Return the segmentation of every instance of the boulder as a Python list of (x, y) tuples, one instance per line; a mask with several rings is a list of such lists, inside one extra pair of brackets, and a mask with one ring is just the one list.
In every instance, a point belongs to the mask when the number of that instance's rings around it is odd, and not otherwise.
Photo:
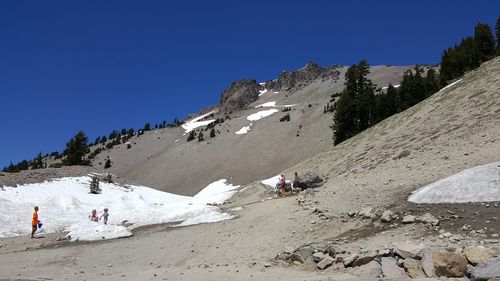
[(464, 252), (467, 259), (472, 265), (476, 265), (487, 261), (494, 257), (497, 254), (494, 250), (486, 248), (482, 246), (478, 246), (474, 247), (467, 247)]
[(422, 223), (431, 224), (432, 226), (436, 226), (439, 225), (439, 219), (438, 219), (431, 214), (429, 213), (427, 213), (423, 215), (418, 217), (417, 220), (418, 221)]
[(397, 265), (397, 260), (392, 257), (382, 257), (381, 260), (381, 267), (382, 273), (384, 278), (395, 280), (399, 280), (403, 279), (407, 277), (405, 270)]
[(393, 218), (394, 214), (392, 211), (388, 210), (384, 211), (381, 217), (381, 221), (387, 223), (391, 222)]
[(404, 268), (408, 275), (412, 278), (423, 278), (427, 277), (425, 273), (424, 273), (422, 269), (419, 261), (411, 258), (409, 258), (404, 260), (403, 265)]
[(382, 275), (382, 272), (381, 267), (379, 263), (375, 261), (372, 261), (368, 263), (368, 264), (357, 267), (352, 270), (353, 271), (351, 272), (360, 277), (369, 278), (373, 278), (369, 280), (375, 280)]
[(317, 173), (313, 172), (306, 172), (306, 173), (300, 176), (299, 177), (298, 185), (302, 190), (310, 188), (314, 188), (318, 187), (322, 185), (323, 179), (321, 179)]
[(303, 259), (302, 258), (298, 253), (294, 253), (289, 256), (289, 260), (293, 262), (298, 261), (296, 262), (304, 263), (305, 260)]
[(358, 213), (358, 215), (364, 218), (374, 218), (375, 216), (376, 215), (372, 213), (373, 209), (372, 207), (363, 207)]
[(416, 217), (412, 215), (407, 215), (403, 217), (402, 222), (404, 224), (414, 223), (416, 221)]
[(352, 263), (353, 268), (354, 267), (361, 266), (367, 264), (371, 261), (376, 257), (377, 257), (377, 252), (375, 252), (361, 256)]
[(302, 247), (294, 252), (298, 253), (297, 254), (301, 256), (302, 260), (306, 260), (311, 256), (313, 255), (314, 251), (314, 249), (310, 246), (304, 246), (306, 247)]
[(454, 277), (464, 277), (467, 270), (468, 260), (463, 255), (455, 253), (449, 252), (443, 252), (434, 254), (432, 258), (433, 258), (434, 270), (437, 276)]
[(489, 280), (495, 278), (500, 278), (500, 257), (496, 257), (491, 259), (484, 263), (482, 263), (471, 269), (471, 273), (470, 278), (473, 281), (478, 281)]
[(343, 260), (344, 266), (348, 267), (352, 265), (354, 262), (359, 256), (359, 255), (355, 253), (353, 254), (352, 254), (348, 256), (343, 258)]
[(422, 255), (421, 266), (425, 274), (429, 277), (433, 277), (435, 276), (433, 260), (432, 257), (433, 253), (428, 249), (424, 249), (421, 253)]
[(316, 262), (318, 262), (322, 260), (326, 255), (320, 252), (316, 252), (318, 253), (315, 253), (311, 256), (313, 256), (313, 260)]
[(395, 245), (394, 250), (395, 253), (404, 259), (411, 258), (415, 259), (419, 259), (420, 258), (419, 253), (424, 249), (424, 245), (417, 245), (405, 242), (403, 242)]
[(329, 267), (333, 264), (334, 260), (335, 259), (327, 255), (325, 255), (325, 256), (319, 263), (318, 261), (317, 267), (322, 270), (323, 270)]
[(297, 248), (298, 247), (292, 246), (285, 246), (283, 253), (290, 254), (294, 253)]

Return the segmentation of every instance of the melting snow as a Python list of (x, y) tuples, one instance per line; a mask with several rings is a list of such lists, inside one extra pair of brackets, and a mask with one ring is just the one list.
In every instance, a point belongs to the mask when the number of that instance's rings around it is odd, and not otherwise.
[[(279, 178), (280, 180), (281, 175), (277, 175), (277, 176), (272, 177), (268, 179), (264, 180), (261, 181), (262, 184), (270, 187), (275, 188), (278, 183), (279, 183)], [(289, 180), (286, 180), (287, 183), (291, 183), (293, 181)]]
[(259, 96), (260, 96), (268, 92), (268, 90), (266, 89), (262, 90), (259, 90)]
[(276, 107), (276, 101), (270, 101), (272, 102), (268, 102), (255, 106), (255, 108), (268, 107)]
[(247, 115), (247, 120), (252, 121), (256, 121), (268, 116), (269, 116), (277, 112), (279, 112), (279, 110), (275, 109), (268, 109), (270, 110), (266, 110), (260, 111), (256, 113), (252, 114), (248, 116)]
[(252, 125), (252, 123), (248, 126), (242, 127), (241, 129), (236, 132), (234, 133), (238, 135), (244, 134), (247, 134), (249, 132)]
[[(382, 90), (387, 90), (388, 88), (388, 86), (384, 87), (382, 87)], [(399, 85), (393, 85), (394, 88), (398, 88), (401, 86)]]
[[(67, 177), (48, 182), (38, 183), (0, 189), (0, 210), (5, 210), (0, 213), (0, 237), (25, 236), (29, 234), (31, 226), (31, 215), (35, 205), (40, 207), (39, 218), (43, 225), (42, 230), (46, 232), (68, 231), (73, 240), (99, 240), (130, 236), (131, 229), (146, 225), (173, 222), (178, 222), (182, 225), (215, 222), (232, 218), (231, 214), (223, 213), (218, 207), (206, 205), (209, 203), (222, 203), (233, 195), (238, 187), (227, 183), (224, 179), (212, 183), (193, 197), (177, 195), (160, 191), (143, 186), (136, 186), (124, 187), (109, 183), (101, 182), (102, 194), (89, 194), (90, 176), (83, 177)], [(102, 215), (102, 211), (105, 207), (109, 208), (109, 220), (107, 225), (91, 222), (88, 217), (93, 209), (98, 210), (98, 215)], [(132, 226), (124, 226), (122, 222), (126, 220)]]
[(479, 202), (483, 202), (500, 201), (500, 162), (495, 162), (489, 164), (464, 170), (452, 176), (442, 179), (417, 190), (408, 199), (408, 201), (416, 203), (456, 203)]
[(210, 112), (205, 114), (186, 122), (182, 125), (182, 127), (185, 131), (185, 134), (199, 127), (206, 126), (215, 121), (215, 119), (200, 121), (198, 120), (201, 120), (213, 113), (216, 111), (212, 111)]
[(463, 79), (460, 79), (442, 88), (439, 92), (440, 92), (456, 84), (462, 80)]

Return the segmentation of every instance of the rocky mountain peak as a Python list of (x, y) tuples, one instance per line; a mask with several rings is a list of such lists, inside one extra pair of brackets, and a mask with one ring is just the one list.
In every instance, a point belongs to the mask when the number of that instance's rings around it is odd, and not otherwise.
[(259, 90), (264, 89), (256, 80), (248, 79), (243, 80), (239, 80), (232, 82), (230, 86), (222, 92), (220, 102), (220, 111), (227, 112), (235, 110), (240, 110), (244, 109), (251, 103), (257, 100), (259, 95)]

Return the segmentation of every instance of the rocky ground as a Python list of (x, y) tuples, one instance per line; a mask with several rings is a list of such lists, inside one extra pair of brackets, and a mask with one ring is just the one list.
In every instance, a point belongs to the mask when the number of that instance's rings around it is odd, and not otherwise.
[(219, 207), (239, 217), (224, 222), (186, 227), (154, 226), (135, 230), (134, 237), (89, 243), (58, 241), (57, 234), (34, 240), (24, 237), (0, 239), (0, 278), (26, 280), (396, 280), (412, 279), (429, 280), (486, 280), (499, 275), (499, 202), (443, 205), (417, 205), (405, 202), (413, 190), (468, 168), (497, 161), (500, 154), (500, 94), (500, 59), (495, 59), (468, 74), (455, 86), (433, 96), (414, 107), (390, 118), (330, 150), (323, 152), (285, 170), (285, 175), (290, 179), (294, 172), (314, 171), (324, 180), (321, 186), (290, 197), (272, 198), (273, 192), (257, 181), (241, 187), (241, 192)]

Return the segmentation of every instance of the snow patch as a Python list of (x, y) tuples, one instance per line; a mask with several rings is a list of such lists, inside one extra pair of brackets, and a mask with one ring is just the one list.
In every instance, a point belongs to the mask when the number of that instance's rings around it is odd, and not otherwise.
[(259, 90), (259, 96), (261, 96), (269, 91), (266, 89), (262, 90)]
[[(388, 86), (380, 88), (383, 90), (387, 90), (388, 88)], [(402, 85), (393, 85), (394, 88), (398, 88)]]
[(252, 122), (249, 126), (245, 126), (241, 128), (241, 129), (236, 132), (234, 133), (238, 135), (247, 134), (249, 132), (252, 125)]
[(276, 101), (270, 101), (272, 102), (268, 102), (255, 106), (255, 108), (270, 107), (276, 107)]
[(440, 92), (446, 89), (451, 87), (461, 81), (463, 79), (460, 79), (442, 88), (439, 92)]
[(279, 110), (275, 109), (268, 109), (270, 110), (266, 110), (260, 111), (256, 113), (252, 114), (248, 116), (247, 115), (247, 120), (252, 121), (256, 121), (268, 116), (269, 116), (277, 112), (279, 112)]
[[(177, 195), (160, 191), (143, 186), (121, 186), (111, 183), (101, 182), (102, 194), (89, 194), (90, 176), (83, 177), (66, 177), (47, 182), (23, 185), (16, 187), (5, 187), (0, 190), (0, 210), (5, 210), (0, 213), (0, 237), (25, 236), (30, 231), (31, 215), (35, 205), (40, 207), (39, 218), (43, 225), (43, 230), (48, 233), (64, 231), (68, 231), (72, 240), (97, 240), (131, 236), (131, 229), (146, 225), (173, 222), (179, 222), (181, 226), (202, 223), (215, 222), (232, 218), (231, 214), (223, 213), (218, 207), (209, 205), (222, 203), (233, 195), (239, 187), (229, 184), (223, 179), (210, 184), (193, 197)], [(97, 209), (99, 217), (105, 207), (109, 209), (109, 218), (108, 225), (104, 225), (102, 221), (98, 223), (91, 222), (88, 217), (93, 209)]]
[(216, 112), (214, 111), (212, 111), (210, 112), (195, 118), (182, 124), (182, 127), (185, 131), (184, 135), (195, 129), (199, 127), (206, 126), (213, 122), (215, 122), (215, 119), (200, 121), (201, 120), (214, 113)]
[(449, 177), (437, 181), (419, 189), (409, 196), (408, 201), (415, 203), (428, 203), (432, 204), (445, 203), (491, 202), (494, 201), (500, 201), (500, 162), (496, 162), (468, 169), (462, 171)]

